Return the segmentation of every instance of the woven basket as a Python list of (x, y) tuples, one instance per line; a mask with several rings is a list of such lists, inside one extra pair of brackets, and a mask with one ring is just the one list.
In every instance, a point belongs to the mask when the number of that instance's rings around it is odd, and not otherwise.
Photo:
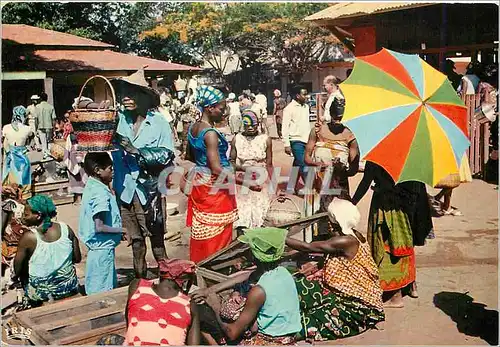
[[(268, 227), (296, 220), (302, 218), (302, 213), (297, 205), (291, 198), (287, 197), (277, 197), (270, 202), (270, 206), (266, 215), (264, 223), (264, 226)], [(292, 203), (288, 205), (287, 209), (286, 205), (287, 200)]]
[(439, 181), (434, 188), (445, 189), (451, 189), (455, 188), (459, 186), (461, 182), (461, 179), (459, 174), (450, 174), (444, 178)]
[(96, 75), (91, 77), (86, 81), (81, 90), (76, 103), (78, 107), (84, 89), (91, 80), (98, 78), (104, 79), (110, 89), (113, 100), (113, 106), (108, 109), (76, 109), (70, 113), (69, 118), (72, 124), (78, 145), (77, 151), (91, 152), (110, 151), (114, 149), (112, 142), (116, 130), (117, 122), (117, 114), (116, 97), (114, 89), (108, 79), (100, 75)]
[(57, 161), (63, 161), (66, 149), (65, 150), (66, 144), (66, 140), (62, 139), (55, 139), (51, 145), (50, 150), (50, 155)]

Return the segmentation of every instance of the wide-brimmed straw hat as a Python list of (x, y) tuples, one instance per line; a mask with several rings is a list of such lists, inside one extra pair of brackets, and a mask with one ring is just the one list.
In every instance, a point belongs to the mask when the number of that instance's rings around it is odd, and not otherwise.
[(111, 83), (115, 88), (119, 90), (123, 88), (132, 87), (139, 87), (144, 93), (150, 97), (151, 106), (156, 107), (160, 105), (160, 96), (158, 92), (154, 89), (150, 87), (145, 77), (144, 69), (148, 66), (146, 65), (134, 73), (128, 76), (124, 77), (119, 77), (111, 79)]

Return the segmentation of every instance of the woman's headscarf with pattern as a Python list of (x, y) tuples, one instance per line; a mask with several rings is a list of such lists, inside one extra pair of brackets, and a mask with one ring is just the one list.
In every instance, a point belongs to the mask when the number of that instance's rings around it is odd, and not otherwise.
[(215, 105), (225, 99), (223, 92), (211, 86), (202, 85), (197, 88), (197, 102), (198, 106), (202, 109), (206, 107)]
[(13, 109), (13, 113), (11, 125), (16, 131), (19, 129), (19, 124), (24, 124), (25, 120), (26, 120), (27, 110), (25, 107), (20, 105), (21, 106), (15, 106)]
[(242, 121), (243, 125), (252, 126), (257, 126), (259, 125), (259, 121), (257, 116), (255, 112), (249, 109), (247, 109), (243, 111), (242, 116)]
[(42, 232), (46, 232), (52, 225), (52, 220), (57, 214), (56, 207), (52, 199), (45, 195), (35, 195), (27, 200), (27, 204), (30, 206), (31, 210), (41, 215), (42, 219)]

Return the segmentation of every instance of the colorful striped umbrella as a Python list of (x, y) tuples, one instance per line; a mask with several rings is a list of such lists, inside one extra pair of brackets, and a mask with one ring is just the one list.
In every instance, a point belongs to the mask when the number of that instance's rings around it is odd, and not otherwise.
[(391, 175), (396, 182), (411, 181), (420, 181), (433, 186), (441, 179), (452, 173), (458, 173), (462, 157), (469, 145), (466, 107), (453, 88), (446, 76), (429, 65), (417, 55), (408, 55), (384, 49), (375, 54), (356, 58), (352, 73), (340, 86), (346, 100), (346, 106), (343, 122), (356, 136), (362, 158), (379, 164)]

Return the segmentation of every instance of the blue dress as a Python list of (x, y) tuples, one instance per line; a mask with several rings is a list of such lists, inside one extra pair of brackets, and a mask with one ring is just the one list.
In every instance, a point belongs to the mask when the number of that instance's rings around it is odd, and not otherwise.
[(229, 144), (225, 138), (217, 129), (213, 128), (206, 128), (200, 131), (197, 137), (192, 136), (192, 125), (191, 125), (188, 132), (188, 141), (190, 145), (194, 151), (195, 162), (198, 167), (208, 167), (207, 150), (204, 139), (205, 134), (209, 131), (215, 131), (219, 138), (219, 143), (218, 148), (221, 165), (223, 167), (230, 167), (231, 165), (227, 156), (227, 152), (229, 148)]
[(104, 218), (104, 224), (111, 227), (118, 228), (122, 227), (120, 212), (116, 198), (108, 187), (97, 179), (90, 177), (83, 192), (79, 223), (79, 233), (80, 239), (84, 242), (88, 249), (85, 274), (85, 290), (88, 295), (94, 294), (111, 290), (117, 287), (117, 276), (115, 262), (115, 249), (121, 241), (121, 234), (101, 233), (97, 232), (95, 226), (94, 218), (97, 214), (101, 214)]
[(27, 186), (31, 184), (31, 165), (27, 155), (28, 150), (27, 150), (26, 146), (11, 146), (6, 153), (6, 155), (3, 167), (3, 174), (2, 181), (5, 182), (9, 178), (12, 182), (10, 183), (16, 183), (23, 186)]

